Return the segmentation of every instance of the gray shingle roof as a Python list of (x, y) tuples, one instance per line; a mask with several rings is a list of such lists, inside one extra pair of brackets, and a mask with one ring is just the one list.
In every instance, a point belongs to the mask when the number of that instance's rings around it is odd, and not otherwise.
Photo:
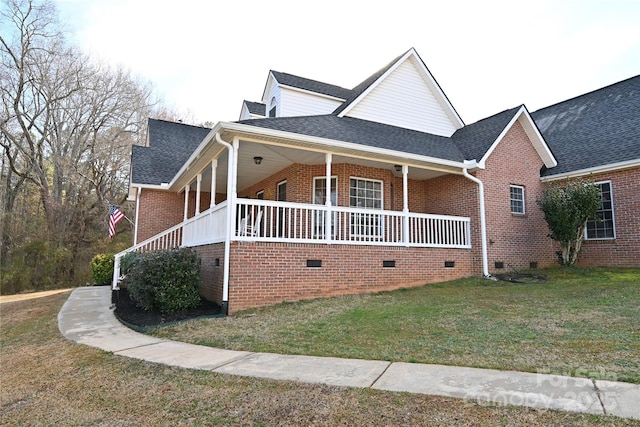
[(531, 114), (558, 161), (558, 166), (545, 171), (544, 176), (556, 175), (640, 158), (640, 76), (636, 76), (623, 81), (542, 109)]
[(327, 95), (342, 99), (345, 99), (350, 96), (351, 90), (334, 85), (321, 82), (277, 71), (271, 70), (271, 72), (279, 83), (285, 85), (297, 88)]
[(467, 160), (475, 160), (480, 161), (498, 137), (521, 107), (519, 106), (481, 120), (475, 123), (465, 126), (454, 133), (451, 138), (464, 155)]
[(256, 102), (249, 101), (245, 100), (244, 103), (247, 107), (250, 114), (265, 116), (266, 116), (266, 106), (264, 103)]
[(451, 138), (426, 133), (408, 129), (347, 117), (340, 118), (333, 114), (325, 115), (297, 117), (287, 117), (238, 121), (238, 123), (258, 127), (324, 138), (358, 144), (365, 146), (394, 150), (405, 153), (420, 155), (455, 161), (463, 161), (464, 157)]
[(210, 131), (211, 129), (154, 119), (148, 119), (148, 127), (150, 147), (133, 146), (131, 162), (131, 181), (135, 184), (142, 184), (159, 185), (163, 183), (169, 183)]

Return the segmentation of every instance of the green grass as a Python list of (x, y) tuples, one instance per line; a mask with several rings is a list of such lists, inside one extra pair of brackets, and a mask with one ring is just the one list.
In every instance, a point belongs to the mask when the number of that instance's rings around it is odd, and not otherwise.
[(239, 313), (233, 317), (190, 321), (153, 331), (154, 335), (181, 341), (236, 350), (455, 365), (558, 374), (640, 383), (640, 269), (555, 268), (537, 272), (547, 276), (547, 282), (532, 284), (517, 284), (470, 278), (398, 291), (282, 304)]
[(205, 371), (181, 369), (127, 358), (68, 341), (59, 334), (56, 315), (69, 294), (64, 294), (0, 304), (0, 426), (124, 426), (335, 426), (407, 426), (430, 425), (463, 426), (510, 426), (515, 425), (540, 426), (640, 426), (640, 421), (614, 417), (489, 404), (445, 397), (386, 392), (363, 388), (349, 388), (223, 375)]

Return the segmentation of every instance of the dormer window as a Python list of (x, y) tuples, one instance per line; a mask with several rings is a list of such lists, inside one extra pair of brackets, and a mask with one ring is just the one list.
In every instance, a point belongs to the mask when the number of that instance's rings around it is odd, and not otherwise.
[(276, 98), (274, 97), (272, 97), (270, 104), (269, 114), (268, 117), (276, 117)]

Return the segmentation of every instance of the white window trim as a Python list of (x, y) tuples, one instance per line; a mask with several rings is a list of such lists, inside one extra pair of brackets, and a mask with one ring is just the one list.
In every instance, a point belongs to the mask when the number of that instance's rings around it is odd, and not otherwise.
[(266, 190), (260, 190), (256, 192), (256, 199), (261, 199), (260, 196), (261, 195), (262, 195), (262, 199), (264, 199), (265, 191)]
[[(279, 201), (281, 200), (278, 200), (280, 195), (280, 187), (287, 184), (287, 180), (285, 178), (285, 180), (278, 182), (276, 186), (276, 200)], [(285, 194), (285, 199), (286, 197), (286, 192)]]
[(616, 240), (616, 228), (614, 194), (612, 182), (611, 180), (606, 180), (602, 181), (594, 182), (594, 185), (609, 184), (609, 188), (611, 199), (611, 207), (613, 231), (613, 237), (589, 237), (587, 227), (585, 227), (585, 240), (593, 241), (604, 240)]
[[(350, 176), (349, 179), (349, 206), (352, 207), (350, 203), (351, 203), (351, 192), (350, 194), (351, 186), (350, 181), (352, 179), (364, 181), (368, 181), (378, 183), (380, 184), (380, 195), (381, 197), (380, 202), (380, 207), (379, 209), (375, 209), (375, 208), (369, 210), (385, 210), (384, 209), (384, 181), (382, 180), (372, 179), (354, 176)], [(362, 209), (369, 209), (367, 208), (359, 208)]]
[[(363, 211), (380, 211), (384, 210), (384, 181), (380, 180), (353, 176), (349, 176), (349, 207), (362, 210)], [(374, 182), (380, 184), (380, 208), (362, 208), (351, 206), (351, 179), (362, 181)], [(352, 236), (358, 238), (362, 237), (375, 239), (384, 236), (384, 222), (378, 218), (378, 223), (374, 233), (364, 233), (352, 232)], [(355, 215), (359, 215), (353, 212), (350, 216), (352, 222)], [(356, 225), (356, 230), (359, 230), (360, 226)], [(371, 225), (366, 225), (366, 227), (374, 227)], [(352, 223), (350, 227), (354, 226)], [(363, 213), (362, 215), (367, 215)]]
[[(520, 185), (511, 184), (509, 188), (510, 190), (510, 196), (509, 200), (510, 210), (511, 214), (516, 215), (525, 215), (526, 213), (526, 191), (524, 186)], [(516, 200), (511, 197), (511, 188), (518, 188), (522, 190), (522, 212), (514, 212), (512, 208), (511, 201)]]
[[(311, 203), (313, 204), (317, 204), (315, 201), (316, 186), (316, 182), (319, 181), (325, 181), (326, 183), (326, 176), (314, 176), (313, 179), (312, 197)], [(338, 195), (338, 176), (336, 175), (331, 175), (331, 180), (335, 179), (336, 183), (336, 199), (335, 204), (332, 200), (332, 206), (337, 206), (338, 200), (337, 201)], [(331, 190), (329, 188), (329, 195)]]
[[(313, 223), (312, 228), (314, 237), (319, 238), (324, 235), (318, 231), (324, 230), (324, 223), (323, 219), (316, 210), (312, 219)], [(313, 179), (312, 198), (311, 203), (315, 205), (321, 205), (315, 202), (316, 184), (318, 182), (326, 182), (326, 176), (315, 176)], [(338, 212), (333, 212), (331, 227), (331, 235), (336, 238), (337, 234), (337, 227), (335, 226), (338, 222)], [(335, 189), (336, 193), (336, 197), (335, 204), (332, 199), (331, 203), (334, 207), (338, 205), (338, 175), (332, 175), (331, 180), (335, 179), (336, 187)], [(331, 197), (331, 189), (329, 189), (327, 195), (325, 192), (325, 197)]]

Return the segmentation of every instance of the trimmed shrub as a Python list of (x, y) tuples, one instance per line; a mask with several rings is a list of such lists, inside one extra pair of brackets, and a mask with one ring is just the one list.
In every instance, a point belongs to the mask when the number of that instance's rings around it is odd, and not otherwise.
[(138, 260), (128, 273), (127, 278), (129, 295), (138, 306), (146, 310), (157, 310), (166, 314), (171, 314), (197, 307), (201, 301), (199, 290), (200, 283), (199, 260), (195, 252), (186, 248), (139, 254)]
[(93, 257), (90, 263), (91, 265), (92, 277), (95, 285), (107, 285), (112, 282), (114, 267), (114, 254), (109, 253), (107, 254), (99, 254)]
[(131, 270), (138, 262), (141, 258), (142, 254), (138, 252), (129, 252), (120, 258), (120, 275), (127, 275)]

